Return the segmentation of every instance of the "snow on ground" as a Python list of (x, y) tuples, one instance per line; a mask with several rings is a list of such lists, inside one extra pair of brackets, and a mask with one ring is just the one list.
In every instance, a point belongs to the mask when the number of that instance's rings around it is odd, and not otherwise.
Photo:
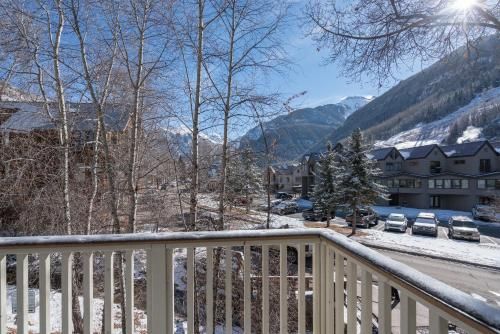
[[(376, 147), (383, 147), (394, 146), (400, 149), (431, 144), (438, 144), (448, 137), (450, 126), (458, 119), (467, 115), (471, 115), (496, 104), (500, 103), (500, 87), (496, 87), (478, 95), (468, 104), (443, 118), (429, 123), (420, 123), (410, 130), (403, 131), (388, 139), (381, 141), (377, 141), (375, 144)], [(481, 132), (479, 128), (469, 127), (464, 133), (462, 137), (462, 142), (468, 140), (478, 140), (481, 136)]]
[[(62, 330), (62, 323), (61, 319), (62, 309), (62, 297), (61, 292), (51, 291), (50, 298), (50, 302), (51, 314), (50, 318), (51, 326), (51, 331), (60, 333)], [(16, 304), (16, 286), (8, 286), (7, 297), (7, 328), (15, 333), (16, 325), (16, 313), (13, 313), (12, 304)], [(28, 313), (28, 332), (34, 334), (39, 333), (39, 289), (32, 289), (35, 295), (35, 313)], [(93, 304), (94, 328), (95, 332), (100, 332), (102, 324), (102, 315), (104, 303), (102, 299), (94, 298)], [(145, 333), (147, 329), (147, 316), (143, 310), (135, 309), (136, 329), (136, 333)], [(121, 333), (121, 310), (119, 304), (113, 304), (115, 328), (114, 333)], [(82, 312), (83, 312), (83, 299), (81, 296), (79, 299)]]
[(461, 144), (465, 142), (467, 142), (476, 141), (481, 139), (482, 132), (482, 128), (470, 125), (463, 132), (461, 137), (457, 138), (457, 144)]
[(356, 237), (357, 240), (369, 245), (389, 247), (395, 250), (408, 251), (419, 253), (423, 255), (436, 256), (490, 266), (500, 266), (500, 246), (491, 244), (477, 244), (467, 241), (440, 239), (426, 236), (395, 233), (390, 233), (366, 228), (364, 237)]

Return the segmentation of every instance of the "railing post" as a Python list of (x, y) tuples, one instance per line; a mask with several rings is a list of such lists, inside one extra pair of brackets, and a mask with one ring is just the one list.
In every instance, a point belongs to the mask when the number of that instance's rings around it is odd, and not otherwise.
[(344, 283), (344, 257), (340, 252), (335, 252), (335, 333), (344, 333), (345, 329), (344, 328)]
[(191, 247), (187, 248), (187, 313), (188, 329), (188, 333), (190, 334), (194, 333), (194, 319), (196, 310), (195, 309), (195, 304), (195, 249)]
[(125, 308), (126, 308), (124, 313), (126, 321), (126, 334), (134, 334), (134, 300), (135, 296), (134, 289), (134, 250), (130, 250), (125, 252), (125, 260), (126, 264), (125, 273), (125, 291), (126, 289), (125, 297), (126, 299), (125, 304)]
[(391, 316), (391, 287), (384, 278), (379, 276), (378, 279), (378, 318), (379, 334), (390, 334), (392, 329)]
[(325, 313), (325, 333), (332, 333), (334, 328), (335, 313), (334, 306), (334, 274), (333, 270), (334, 266), (334, 252), (327, 246), (325, 254), (325, 275), (324, 273), (325, 281), (325, 290), (322, 291), (322, 295), (324, 296), (326, 308)]
[(149, 275), (147, 284), (149, 288), (148, 291), (148, 301), (150, 301), (150, 307), (148, 315), (148, 333), (153, 334), (164, 334), (167, 328), (172, 327), (173, 329), (173, 324), (168, 324), (166, 315), (167, 309), (167, 292), (166, 286), (167, 282), (166, 257), (166, 249), (164, 244), (153, 244), (150, 253), (148, 254), (147, 263), (150, 275)]
[(400, 324), (401, 328), (400, 333), (403, 334), (414, 334), (416, 331), (416, 301), (409, 297), (409, 295), (403, 290), (401, 290), (400, 297)]
[(175, 280), (174, 275), (174, 269), (173, 248), (167, 248), (166, 251), (166, 319), (167, 327), (165, 331), (166, 334), (173, 334), (174, 332), (173, 325), (174, 327), (174, 317), (175, 309), (174, 304), (175, 300), (174, 291)]
[(347, 334), (357, 334), (357, 267), (355, 262), (348, 258), (347, 265)]
[(63, 252), (62, 255), (62, 333), (73, 333), (72, 310), (72, 280), (73, 254), (70, 252)]
[(104, 292), (105, 290), (104, 299), (104, 320), (105, 326), (104, 326), (106, 334), (112, 334), (114, 326), (114, 316), (113, 312), (114, 296), (114, 263), (113, 258), (114, 254), (111, 250), (110, 252), (104, 252), (105, 262), (105, 282)]
[(443, 334), (448, 333), (448, 321), (440, 316), (440, 314), (435, 310), (431, 307), (429, 307), (429, 326), (430, 334)]
[(319, 242), (314, 244), (313, 253), (313, 334), (321, 334), (321, 257), (321, 245)]
[(280, 334), (284, 334), (288, 333), (288, 305), (287, 276), (288, 276), (287, 269), (287, 246), (285, 243), (281, 243), (280, 246)]
[(214, 330), (213, 325), (214, 314), (213, 303), (213, 274), (214, 276), (213, 269), (213, 247), (207, 247), (206, 250), (207, 255), (206, 284), (206, 334), (213, 334)]
[(93, 324), (94, 309), (93, 306), (93, 252), (82, 254), (83, 258), (83, 262), (84, 266), (83, 271), (84, 276), (83, 281), (84, 303), (84, 334), (90, 334), (94, 333)]
[(306, 333), (305, 318), (306, 314), (305, 291), (305, 261), (306, 263), (304, 244), (299, 242), (298, 247), (298, 333)]
[(6, 254), (0, 254), (0, 333), (6, 333), (7, 313), (7, 291), (6, 262)]
[(250, 246), (246, 245), (244, 247), (244, 308), (244, 333), (251, 333), (252, 326), (251, 325), (252, 320), (251, 313), (252, 309), (251, 304), (251, 282), (250, 277), (252, 264), (251, 257)]
[(229, 246), (225, 248), (225, 334), (232, 334), (232, 314), (233, 310), (232, 303), (232, 254), (231, 249)]
[(372, 333), (372, 274), (367, 270), (363, 268), (362, 273), (362, 293), (361, 300), (362, 298), (361, 309), (361, 333)]
[(327, 299), (324, 294), (326, 290), (326, 267), (327, 259), (326, 244), (321, 243), (321, 265), (320, 269), (321, 271), (321, 281), (320, 279), (321, 287), (320, 292), (321, 310), (320, 308), (321, 316), (321, 334), (328, 334), (326, 328), (326, 324), (327, 316), (326, 311)]
[(269, 333), (269, 276), (268, 278), (269, 272), (269, 248), (267, 245), (263, 245), (262, 248), (262, 333)]
[(39, 254), (40, 269), (39, 276), (39, 307), (40, 329), (40, 334), (49, 334), (51, 330), (50, 317), (50, 253)]
[(16, 268), (17, 310), (17, 334), (28, 334), (28, 326), (27, 322), (28, 318), (28, 254), (17, 254), (16, 257), (17, 264)]

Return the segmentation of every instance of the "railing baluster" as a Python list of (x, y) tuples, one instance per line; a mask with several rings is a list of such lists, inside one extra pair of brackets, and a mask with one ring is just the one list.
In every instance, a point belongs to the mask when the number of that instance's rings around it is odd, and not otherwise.
[(391, 286), (387, 283), (386, 283), (385, 279), (379, 276), (378, 279), (378, 318), (379, 334), (390, 334), (392, 330), (391, 315)]
[(194, 304), (195, 293), (194, 289), (195, 261), (195, 249), (190, 246), (187, 250), (187, 310), (188, 332), (190, 334), (194, 334), (194, 317), (195, 313)]
[(232, 334), (232, 314), (233, 310), (232, 305), (232, 252), (230, 247), (226, 247), (225, 252), (225, 312), (225, 334)]
[(84, 306), (84, 334), (93, 334), (93, 318), (94, 314), (93, 301), (93, 253), (82, 253), (84, 266), (83, 270), (84, 278), (83, 276)]
[(213, 334), (214, 331), (213, 326), (214, 313), (213, 304), (213, 247), (207, 247), (206, 251), (207, 255), (206, 283), (206, 334)]
[(0, 254), (0, 333), (6, 333), (7, 313), (7, 291), (6, 258), (6, 254)]
[(338, 252), (335, 252), (335, 333), (344, 333), (344, 270), (344, 256)]
[(252, 329), (251, 324), (251, 282), (250, 278), (251, 270), (252, 263), (251, 258), (250, 246), (246, 245), (244, 247), (244, 332), (250, 334)]
[(362, 312), (361, 319), (361, 333), (372, 333), (372, 274), (364, 268), (362, 271), (362, 299), (361, 314)]
[(305, 260), (306, 262), (304, 244), (300, 243), (298, 246), (298, 333), (306, 333), (306, 328), (305, 324), (306, 318), (305, 319), (306, 314), (305, 291)]
[(333, 252), (330, 248), (326, 248), (326, 257), (325, 268), (325, 290), (322, 292), (325, 297), (325, 302), (326, 308), (325, 312), (326, 316), (325, 322), (326, 322), (325, 329), (326, 333), (333, 332), (335, 316), (334, 311), (334, 271), (334, 257)]
[(175, 282), (174, 273), (174, 269), (173, 248), (167, 248), (165, 253), (166, 255), (166, 327), (165, 334), (174, 334), (174, 318), (175, 308), (174, 304), (175, 300), (174, 289)]
[(113, 260), (114, 252), (104, 252), (105, 262), (105, 285), (104, 289), (105, 293), (104, 300), (104, 318), (105, 326), (104, 326), (106, 334), (112, 334), (114, 323), (113, 307), (114, 301), (114, 267)]
[(147, 321), (147, 325), (148, 333), (153, 333), (153, 309), (152, 304), (153, 292), (152, 288), (153, 282), (153, 268), (152, 270), (153, 264), (153, 248), (146, 250), (147, 262), (146, 273), (147, 277), (146, 294), (147, 295), (146, 302)]
[(284, 334), (288, 333), (288, 305), (287, 280), (287, 246), (285, 243), (281, 243), (280, 246), (280, 334)]
[(125, 298), (126, 298), (125, 305), (125, 311), (124, 313), (126, 321), (126, 334), (134, 334), (134, 300), (135, 296), (134, 287), (134, 250), (130, 250), (125, 252), (125, 260), (126, 264), (125, 273), (125, 291), (126, 289)]
[(17, 254), (16, 257), (17, 264), (16, 267), (16, 274), (17, 296), (17, 333), (22, 334), (28, 334), (28, 326), (27, 322), (28, 318), (28, 254)]
[(262, 248), (262, 333), (269, 333), (269, 276), (268, 278), (269, 272), (269, 248), (267, 245), (263, 245)]
[(356, 263), (349, 259), (347, 261), (347, 334), (357, 334), (357, 267)]
[(320, 308), (321, 316), (320, 315), (321, 323), (321, 334), (328, 334), (326, 331), (326, 324), (327, 316), (326, 311), (327, 299), (324, 293), (326, 291), (326, 287), (327, 283), (326, 276), (327, 250), (326, 245), (322, 243), (321, 246), (321, 258), (320, 256), (321, 266), (320, 268), (321, 272), (321, 278), (320, 282), (321, 286), (320, 291), (320, 298), (321, 304)]
[(148, 254), (147, 265), (149, 274), (147, 283), (148, 287), (148, 301), (150, 301), (148, 312), (148, 333), (157, 334), (161, 334), (165, 333), (168, 326), (173, 326), (173, 324), (168, 324), (167, 321), (167, 265), (167, 251), (164, 244), (153, 244), (149, 253)]
[(437, 312), (430, 307), (429, 308), (429, 326), (430, 334), (441, 334), (448, 333), (448, 321), (444, 318), (440, 316)]
[(62, 255), (62, 333), (72, 333), (73, 329), (72, 316), (72, 278), (73, 256), (72, 252), (63, 252)]
[(400, 327), (401, 325), (400, 334), (414, 334), (416, 331), (416, 301), (409, 297), (407, 293), (403, 289), (400, 294)]
[(40, 270), (39, 275), (39, 308), (40, 330), (40, 334), (49, 334), (51, 329), (50, 318), (50, 253), (44, 253), (39, 255), (39, 266)]
[(313, 250), (313, 334), (321, 334), (321, 324), (320, 326), (321, 318), (321, 312), (320, 314), (321, 306), (321, 266), (321, 253), (321, 246), (319, 243), (315, 243)]

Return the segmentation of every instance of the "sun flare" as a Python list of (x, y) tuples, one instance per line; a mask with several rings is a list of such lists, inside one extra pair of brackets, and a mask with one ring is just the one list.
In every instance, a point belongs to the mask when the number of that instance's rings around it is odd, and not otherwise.
[(475, 5), (477, 4), (478, 0), (453, 0), (451, 4), (451, 8), (461, 11), (466, 11), (470, 9)]

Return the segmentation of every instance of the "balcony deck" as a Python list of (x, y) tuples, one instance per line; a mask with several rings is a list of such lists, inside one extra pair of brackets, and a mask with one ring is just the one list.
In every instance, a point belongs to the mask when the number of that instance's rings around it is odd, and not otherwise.
[[(134, 279), (134, 254), (138, 251), (147, 251), (147, 285), (145, 293), (147, 298), (148, 333), (174, 333), (175, 299), (173, 250), (179, 248), (187, 251), (186, 276), (186, 315), (189, 333), (194, 333), (195, 315), (195, 250), (206, 249), (206, 254), (213, 255), (216, 248), (232, 254), (231, 249), (242, 249), (243, 273), (234, 275), (232, 266), (223, 266), (225, 299), (223, 327), (226, 333), (232, 333), (233, 325), (243, 328), (245, 332), (275, 333), (279, 327), (279, 333), (371, 333), (375, 328), (380, 333), (391, 333), (392, 324), (391, 299), (391, 287), (398, 289), (400, 294), (400, 333), (416, 333), (416, 304), (421, 304), (429, 310), (429, 333), (448, 333), (449, 324), (455, 325), (468, 333), (500, 333), (500, 310), (396, 261), (390, 259), (339, 234), (319, 229), (302, 230), (274, 230), (110, 235), (0, 238), (0, 333), (6, 333), (7, 303), (7, 255), (16, 255), (15, 284), (17, 288), (17, 333), (28, 333), (28, 255), (36, 255), (39, 259), (40, 319), (40, 333), (50, 333), (52, 311), (49, 304), (51, 263), (50, 254), (61, 254), (62, 333), (73, 332), (71, 299), (72, 291), (73, 257), (76, 253), (83, 261), (83, 311), (90, 316), (84, 317), (84, 333), (93, 333), (94, 323), (92, 316), (94, 293), (94, 255), (104, 259), (104, 327), (106, 333), (113, 333), (113, 312), (114, 291), (113, 262), (118, 254), (124, 257), (124, 271), (126, 299), (125, 315), (128, 333), (134, 333)], [(214, 332), (213, 288), (214, 284), (214, 256), (208, 256), (203, 262), (206, 297), (197, 300), (204, 304), (204, 310), (199, 319), (208, 334)], [(278, 267), (279, 304), (270, 304), (270, 290), (275, 286), (271, 283), (270, 264)], [(242, 302), (242, 319), (233, 319), (233, 292), (241, 288)], [(292, 264), (288, 254), (289, 246), (297, 250), (296, 275), (292, 284), (288, 269)], [(378, 310), (375, 317), (372, 307), (374, 285), (377, 289)], [(262, 296), (261, 300), (253, 298), (256, 277)], [(279, 323), (272, 323), (270, 311), (279, 309)], [(270, 260), (270, 249), (275, 253), (279, 250), (278, 264)], [(306, 264), (308, 256), (312, 256), (312, 273)], [(305, 299), (312, 294), (312, 308)], [(236, 278), (242, 283), (235, 288)], [(312, 289), (305, 283), (312, 280)], [(256, 265), (256, 251), (259, 257)], [(312, 318), (305, 317), (312, 312)], [(291, 309), (290, 304), (298, 306)]]

